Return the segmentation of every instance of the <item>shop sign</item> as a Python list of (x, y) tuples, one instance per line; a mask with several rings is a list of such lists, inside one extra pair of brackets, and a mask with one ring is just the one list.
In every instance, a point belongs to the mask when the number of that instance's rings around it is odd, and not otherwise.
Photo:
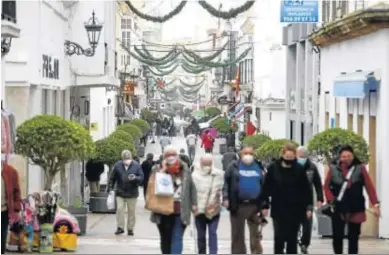
[(42, 55), (42, 77), (45, 78), (53, 79), (58, 80), (59, 78), (59, 60), (50, 56), (46, 55)]

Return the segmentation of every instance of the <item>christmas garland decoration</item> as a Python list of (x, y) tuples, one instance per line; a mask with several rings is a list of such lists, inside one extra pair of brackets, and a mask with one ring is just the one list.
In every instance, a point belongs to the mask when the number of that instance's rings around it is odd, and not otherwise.
[(141, 12), (136, 8), (132, 5), (131, 1), (125, 1), (130, 10), (140, 18), (146, 20), (154, 22), (161, 23), (165, 22), (175, 16), (183, 10), (183, 9), (187, 3), (187, 1), (181, 1), (179, 5), (174, 9), (170, 12), (166, 14), (163, 16), (152, 16)]
[(193, 54), (193, 52), (189, 51), (187, 54), (198, 62), (198, 64), (212, 68), (224, 67), (228, 67), (236, 64), (243, 60), (249, 53), (252, 49), (251, 47), (247, 49), (242, 53), (242, 54), (233, 60), (231, 61), (227, 61), (223, 63), (209, 61), (205, 61), (202, 59), (197, 57), (197, 54)]
[(177, 100), (173, 97), (169, 98), (165, 96), (161, 95), (161, 99), (164, 101), (169, 102)]
[(155, 57), (151, 55), (151, 53), (146, 50), (145, 47), (142, 47), (144, 52), (138, 48), (138, 47), (134, 45), (134, 49), (137, 54), (141, 57), (145, 59), (149, 59), (155, 61), (163, 61), (171, 57), (172, 55), (177, 53), (177, 52), (176, 48), (174, 48), (165, 55), (166, 56), (160, 57)]
[(177, 63), (174, 67), (169, 70), (163, 71), (157, 68), (156, 67), (157, 71), (154, 71), (150, 66), (146, 66), (146, 69), (151, 73), (156, 76), (160, 76), (159, 77), (168, 75), (172, 73), (176, 70), (179, 65)]
[(219, 18), (226, 19), (224, 20), (229, 20), (233, 18), (235, 18), (240, 14), (247, 11), (254, 5), (255, 1), (246, 1), (246, 3), (236, 8), (232, 8), (228, 11), (219, 11), (219, 10), (215, 8), (204, 0), (201, 0), (197, 2), (209, 13), (213, 16)]
[(199, 86), (203, 84), (205, 80), (205, 77), (203, 77), (203, 79), (199, 82), (195, 84), (190, 84), (185, 82), (181, 79), (179, 79), (180, 82), (183, 86), (188, 87), (194, 88), (195, 87)]
[(180, 99), (181, 99), (186, 102), (192, 103), (198, 101), (200, 99), (200, 95), (197, 95), (193, 97), (186, 97), (182, 95), (181, 95)]
[(175, 86), (170, 89), (169, 90), (166, 86), (162, 88), (161, 87), (157, 87), (159, 91), (160, 92), (166, 94), (172, 94), (177, 92), (177, 87)]
[(193, 74), (199, 74), (210, 70), (212, 68), (206, 67), (200, 67), (196, 69), (192, 69), (189, 67), (184, 63), (180, 65), (182, 66), (181, 67), (185, 72)]
[(144, 57), (139, 56), (131, 51), (126, 47), (123, 45), (122, 44), (123, 49), (125, 49), (129, 55), (130, 55), (140, 62), (150, 66), (163, 66), (169, 64), (177, 58), (179, 54), (178, 53), (176, 54), (171, 55), (170, 57), (162, 61), (158, 61), (147, 58), (142, 58)]
[[(183, 51), (188, 54), (188, 52), (191, 52), (192, 54), (196, 54), (198, 59), (201, 59), (205, 61), (209, 61), (213, 60), (220, 55), (221, 55), (224, 50), (225, 50), (229, 43), (229, 41), (227, 41), (223, 46), (214, 53), (208, 56), (204, 57), (202, 57), (195, 53), (195, 52), (185, 48), (184, 46)], [(184, 58), (186, 57), (184, 54)], [(194, 60), (190, 60), (188, 61), (192, 61)]]
[(182, 87), (178, 87), (178, 92), (182, 95), (188, 95), (197, 94), (202, 87), (202, 84), (200, 87), (193, 89), (185, 89)]

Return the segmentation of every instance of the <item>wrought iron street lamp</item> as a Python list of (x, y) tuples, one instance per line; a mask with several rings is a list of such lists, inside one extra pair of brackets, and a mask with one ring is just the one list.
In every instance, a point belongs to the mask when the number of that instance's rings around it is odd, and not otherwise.
[(2, 37), (1, 40), (1, 56), (3, 56), (7, 54), (8, 53), (9, 53), (11, 47), (12, 37), (8, 36), (6, 37)]
[(95, 55), (95, 51), (97, 47), (103, 25), (102, 24), (98, 22), (97, 18), (95, 17), (95, 13), (93, 10), (92, 15), (92, 17), (90, 18), (88, 22), (86, 22), (84, 26), (86, 30), (90, 47), (85, 49), (80, 45), (74, 42), (66, 40), (65, 43), (65, 54), (69, 56), (71, 56), (75, 54), (78, 55), (83, 55), (89, 57), (91, 57)]

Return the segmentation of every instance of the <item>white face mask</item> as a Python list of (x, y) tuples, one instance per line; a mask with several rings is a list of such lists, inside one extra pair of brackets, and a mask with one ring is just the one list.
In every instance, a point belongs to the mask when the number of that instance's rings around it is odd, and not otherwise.
[(169, 156), (166, 160), (167, 164), (169, 165), (173, 165), (177, 160), (177, 156)]
[(203, 166), (202, 169), (204, 172), (209, 173), (211, 172), (212, 168), (211, 166)]
[(127, 166), (129, 166), (131, 162), (131, 159), (125, 159), (127, 160), (123, 160), (123, 164)]
[(6, 159), (6, 154), (1, 154), (1, 160), (3, 163)]
[(253, 163), (254, 161), (254, 156), (252, 155), (247, 154), (242, 157), (242, 162), (247, 165), (249, 165)]

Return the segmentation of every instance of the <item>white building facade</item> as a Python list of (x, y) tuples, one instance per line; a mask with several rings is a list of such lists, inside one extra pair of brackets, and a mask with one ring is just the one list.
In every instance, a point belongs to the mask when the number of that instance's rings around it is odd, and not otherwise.
[[(3, 64), (2, 73), (7, 75), (3, 79), (5, 87), (4, 100), (4, 106), (15, 115), (17, 125), (36, 115), (43, 114), (53, 114), (79, 121), (91, 130), (91, 134), (95, 140), (102, 138), (114, 130), (115, 126), (114, 118), (114, 96), (104, 88), (119, 85), (116, 77), (115, 36), (115, 10), (114, 2), (82, 1), (41, 1), (29, 2), (17, 1), (17, 16), (18, 24), (22, 31), (19, 38), (12, 41), (12, 47)], [(98, 20), (104, 24), (94, 57), (79, 56), (75, 55), (66, 56), (64, 44), (65, 40), (73, 41), (85, 48), (90, 48), (86, 31), (84, 25), (92, 16), (93, 10)], [(43, 185), (43, 177), (39, 167), (27, 164), (26, 160), (15, 155), (11, 162), (20, 172), (22, 185), (27, 193), (40, 190)], [(69, 180), (73, 179), (69, 176)]]
[[(376, 237), (389, 238), (389, 188), (387, 184), (389, 180), (389, 173), (386, 168), (386, 161), (389, 150), (389, 115), (388, 111), (389, 105), (389, 35), (388, 22), (381, 24), (376, 24), (374, 20), (379, 20), (382, 15), (388, 15), (388, 4), (382, 4), (371, 7), (364, 6), (364, 10), (350, 15), (343, 19), (338, 17), (339, 20), (324, 28), (320, 28), (311, 35), (313, 42), (321, 48), (321, 61), (320, 76), (321, 86), (319, 118), (319, 132), (335, 126), (351, 130), (363, 136), (369, 145), (370, 160), (368, 166), (369, 174), (373, 181), (379, 195), (382, 217), (378, 219), (367, 212), (368, 219), (362, 228), (362, 234)], [(327, 29), (331, 37), (322, 34), (323, 29)], [(368, 12), (372, 19), (366, 18), (363, 14)], [(355, 10), (355, 6), (350, 3), (349, 10)], [(348, 23), (354, 18), (361, 22)], [(328, 10), (334, 7), (329, 6)]]

